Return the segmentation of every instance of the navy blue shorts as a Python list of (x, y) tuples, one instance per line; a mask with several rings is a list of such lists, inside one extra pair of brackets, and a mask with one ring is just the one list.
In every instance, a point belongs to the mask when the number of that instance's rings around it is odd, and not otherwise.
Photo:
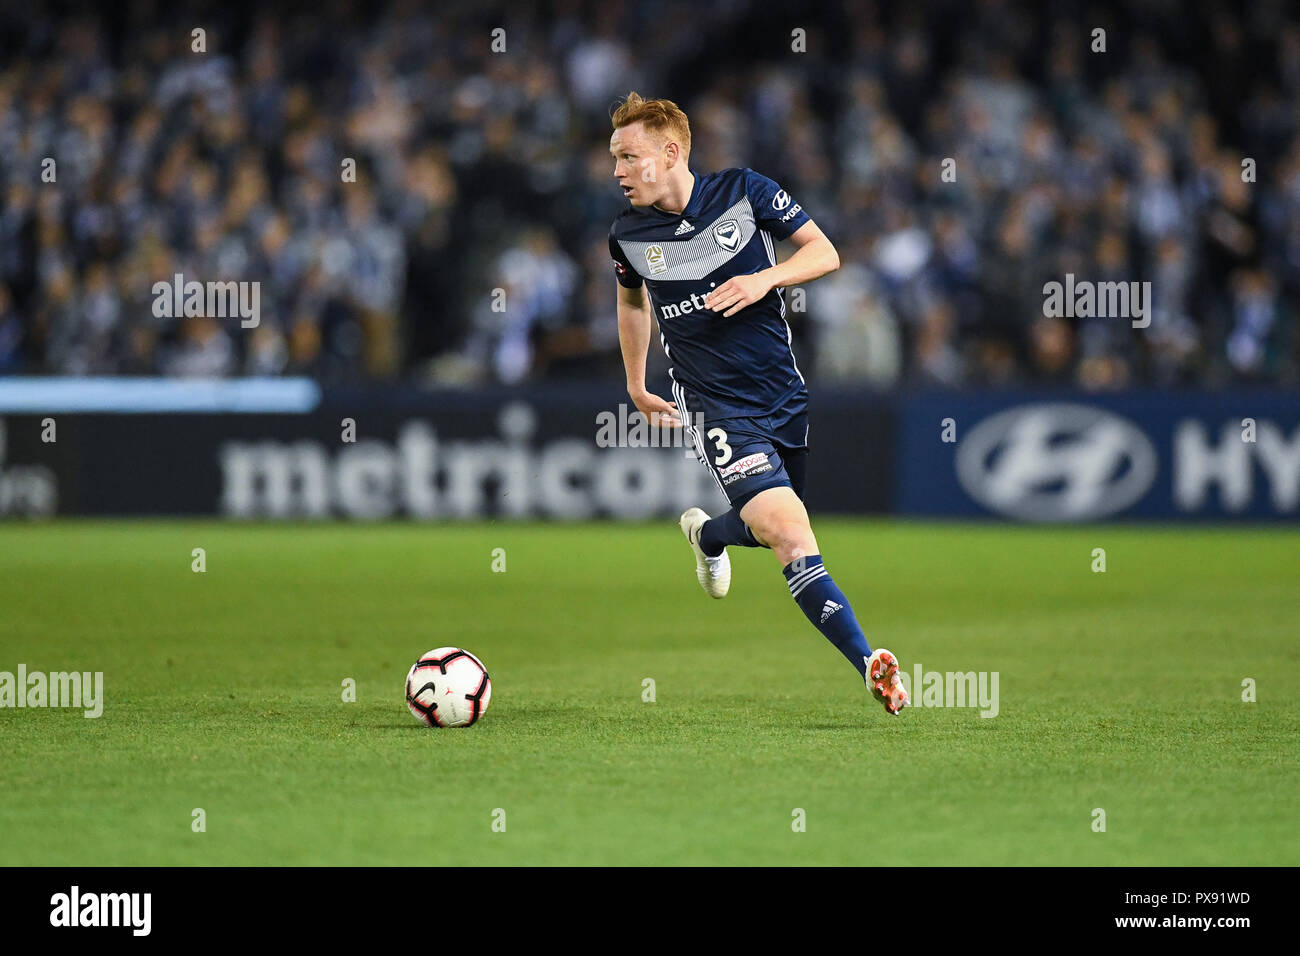
[(710, 470), (722, 491), (737, 511), (758, 493), (771, 487), (788, 486), (802, 499), (804, 492), (808, 446), (807, 401), (801, 397), (790, 402), (787, 407), (770, 416), (726, 418), (704, 421), (702, 429), (688, 416), (686, 420), (688, 436), (694, 444), (698, 459)]

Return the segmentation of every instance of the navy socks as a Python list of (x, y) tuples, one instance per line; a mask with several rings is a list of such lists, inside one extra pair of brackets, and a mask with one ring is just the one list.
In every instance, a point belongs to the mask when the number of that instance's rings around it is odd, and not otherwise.
[(725, 513), (705, 522), (701, 530), (699, 541), (700, 547), (707, 556), (715, 557), (721, 554), (725, 547), (733, 545), (745, 547), (761, 547), (758, 543), (736, 509), (732, 508)]
[(846, 597), (825, 570), (820, 554), (798, 558), (783, 569), (792, 596), (813, 625), (854, 665), (865, 681), (868, 660), (872, 651)]
[[(854, 665), (865, 681), (868, 660), (872, 651), (846, 597), (826, 571), (820, 555), (812, 555), (797, 559), (783, 569), (791, 595), (812, 624)], [(735, 508), (704, 523), (698, 543), (706, 556), (717, 557), (727, 546), (761, 547)]]

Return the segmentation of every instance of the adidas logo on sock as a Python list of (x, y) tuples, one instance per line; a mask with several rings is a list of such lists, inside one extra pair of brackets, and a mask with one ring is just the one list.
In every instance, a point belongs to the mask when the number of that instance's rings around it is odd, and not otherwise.
[(827, 600), (824, 605), (820, 621), (823, 625), (836, 611), (841, 610), (843, 606), (831, 600)]
[(674, 234), (675, 236), (679, 236), (689, 232), (694, 231), (694, 227), (687, 221), (683, 221), (676, 230)]

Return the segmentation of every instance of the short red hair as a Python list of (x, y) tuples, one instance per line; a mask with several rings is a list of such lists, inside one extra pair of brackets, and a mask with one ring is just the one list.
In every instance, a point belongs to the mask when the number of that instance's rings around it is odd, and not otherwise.
[(687, 116), (673, 101), (665, 99), (645, 99), (635, 92), (631, 92), (612, 114), (613, 129), (619, 129), (641, 121), (648, 132), (655, 133), (677, 141), (685, 154), (689, 154), (691, 146), (691, 134)]

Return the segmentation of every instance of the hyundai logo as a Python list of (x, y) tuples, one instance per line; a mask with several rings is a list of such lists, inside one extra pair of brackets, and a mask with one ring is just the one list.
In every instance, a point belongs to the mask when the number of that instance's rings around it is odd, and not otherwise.
[(991, 416), (978, 423), (959, 444), (956, 453), (957, 477), (967, 494), (988, 509), (1015, 518), (1045, 522), (1099, 519), (1121, 512), (1141, 499), (1151, 486), (1157, 470), (1157, 455), (1150, 441), (1132, 422), (1111, 412), (1080, 404), (1052, 403), (1016, 407)]

